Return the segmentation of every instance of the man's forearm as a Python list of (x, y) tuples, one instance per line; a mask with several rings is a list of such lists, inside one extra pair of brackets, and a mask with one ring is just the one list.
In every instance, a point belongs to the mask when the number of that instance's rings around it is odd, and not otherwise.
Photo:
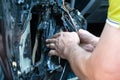
[(106, 24), (106, 25), (103, 32), (101, 36), (101, 38), (99, 42), (93, 52), (91, 53), (88, 52), (79, 47), (79, 45), (73, 45), (66, 49), (66, 53), (69, 53), (68, 57), (67, 58), (67, 59), (70, 63), (73, 70), (76, 74), (78, 76), (84, 80), (120, 80), (120, 67), (119, 69), (120, 63), (120, 53), (119, 55), (120, 50), (119, 46), (120, 42), (120, 36), (115, 34), (120, 34), (120, 30), (115, 28), (108, 24)]
[(89, 75), (89, 71), (87, 71), (87, 66), (90, 66), (86, 63), (89, 63), (87, 62), (91, 54), (91, 53), (88, 52), (83, 49), (78, 45), (71, 45), (71, 46), (65, 49), (65, 53), (68, 55), (67, 58), (67, 59), (69, 62), (73, 71), (74, 71), (77, 76), (84, 80), (89, 80), (87, 79)]

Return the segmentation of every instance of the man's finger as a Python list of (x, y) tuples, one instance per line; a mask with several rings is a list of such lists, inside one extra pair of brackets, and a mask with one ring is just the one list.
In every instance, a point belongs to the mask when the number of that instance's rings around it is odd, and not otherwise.
[(49, 43), (51, 44), (47, 44), (46, 46), (52, 49), (55, 49), (55, 44), (53, 43)]
[(49, 53), (50, 57), (51, 56), (55, 55), (58, 56), (58, 52), (57, 54), (56, 50), (50, 50)]
[(62, 34), (60, 33), (56, 33), (56, 34), (52, 36), (52, 38), (56, 38), (60, 36)]
[(46, 42), (47, 44), (52, 43), (56, 43), (57, 40), (55, 39), (47, 39)]
[(94, 48), (91, 44), (80, 44), (81, 47), (87, 51), (92, 52)]

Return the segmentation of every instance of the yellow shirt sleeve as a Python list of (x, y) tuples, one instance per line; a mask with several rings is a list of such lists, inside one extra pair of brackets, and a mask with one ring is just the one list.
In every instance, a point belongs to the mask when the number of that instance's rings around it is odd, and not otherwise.
[(120, 0), (109, 0), (109, 4), (108, 13), (108, 21), (109, 19), (111, 23), (112, 22), (117, 25), (118, 25), (119, 29), (120, 27)]

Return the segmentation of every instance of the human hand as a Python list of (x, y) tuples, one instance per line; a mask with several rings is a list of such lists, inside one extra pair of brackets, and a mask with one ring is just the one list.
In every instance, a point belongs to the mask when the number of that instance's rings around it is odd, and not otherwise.
[(80, 29), (78, 32), (79, 38), (80, 36), (80, 42), (81, 40), (80, 45), (81, 47), (86, 50), (90, 52), (92, 52), (96, 46), (99, 41), (99, 37), (94, 36), (94, 35), (89, 32), (85, 30)]
[(75, 45), (79, 45), (80, 44), (80, 40), (78, 34), (75, 32), (60, 32), (62, 33), (58, 33), (54, 35), (51, 39), (47, 39), (46, 41), (47, 45), (45, 45), (53, 50), (50, 50), (49, 54), (50, 52), (50, 55), (56, 55), (61, 57), (62, 58), (66, 59), (69, 54), (70, 53), (66, 53), (66, 48), (68, 48), (72, 46), (73, 47)]

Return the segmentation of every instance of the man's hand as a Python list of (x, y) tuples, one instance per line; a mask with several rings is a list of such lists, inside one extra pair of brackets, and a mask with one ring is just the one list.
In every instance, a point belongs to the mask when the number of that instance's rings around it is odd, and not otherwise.
[(66, 59), (69, 54), (70, 53), (66, 53), (66, 48), (76, 45), (79, 45), (80, 44), (80, 40), (78, 34), (75, 32), (60, 32), (62, 33), (58, 33), (54, 35), (51, 39), (47, 39), (46, 41), (47, 43), (47, 47), (51, 48), (52, 50), (51, 49), (49, 53), (51, 54), (49, 55), (56, 55), (61, 57), (65, 59)]
[(80, 36), (80, 42), (81, 40), (80, 45), (81, 47), (87, 51), (92, 52), (96, 46), (99, 41), (99, 38), (95, 36), (89, 32), (85, 30), (80, 29), (78, 32), (79, 38)]
[[(64, 52), (66, 47), (69, 47), (77, 44), (81, 46), (79, 47), (81, 47), (87, 51), (92, 52), (96, 46), (99, 41), (99, 38), (97, 37), (85, 30), (80, 29), (77, 33), (73, 32), (64, 32), (58, 33), (51, 38), (53, 39), (48, 39), (46, 40), (47, 44), (47, 47), (52, 48), (50, 49), (54, 49), (50, 51), (50, 54), (53, 55), (57, 55), (63, 57), (61, 58), (65, 58), (65, 56), (67, 53), (64, 55)], [(61, 55), (62, 53), (63, 55)]]

